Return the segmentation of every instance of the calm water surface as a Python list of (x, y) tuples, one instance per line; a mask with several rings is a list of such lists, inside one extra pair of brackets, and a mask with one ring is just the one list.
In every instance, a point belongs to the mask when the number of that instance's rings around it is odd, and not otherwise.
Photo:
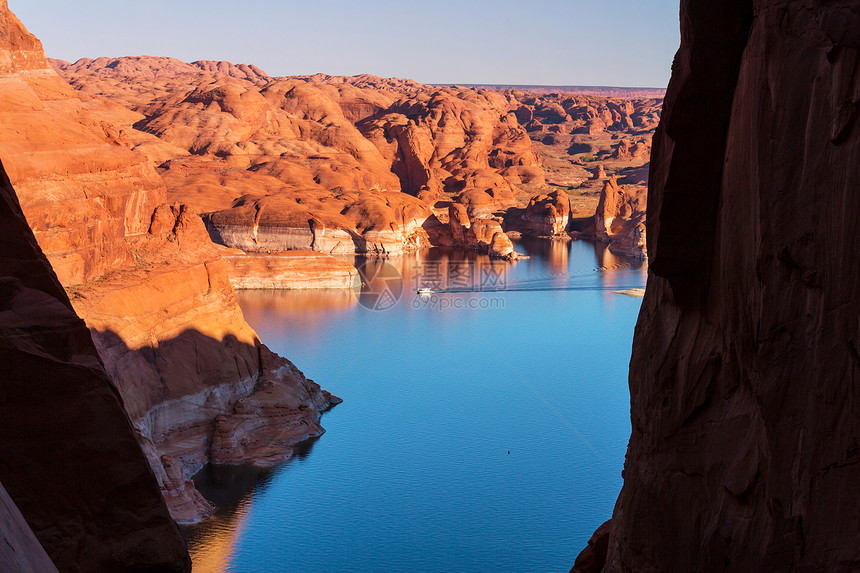
[[(267, 344), (345, 402), (322, 417), (327, 434), (304, 445), (298, 457), (273, 470), (205, 468), (195, 479), (204, 495), (224, 506), (214, 518), (186, 530), (196, 571), (280, 571), (313, 572), (351, 571), (538, 572), (567, 571), (594, 529), (609, 516), (621, 484), (621, 472), (629, 431), (629, 400), (626, 380), (633, 330), (641, 299), (613, 293), (611, 288), (644, 287), (645, 271), (641, 262), (612, 255), (602, 246), (584, 242), (563, 243), (520, 241), (516, 249), (532, 257), (513, 264), (493, 262), (473, 253), (434, 250), (389, 261), (404, 275), (403, 284), (384, 280), (393, 292), (404, 289), (400, 302), (386, 310), (369, 310), (347, 292), (243, 292), (239, 298), (247, 319)], [(423, 300), (414, 295), (417, 283), (440, 279), (453, 285), (469, 279), (487, 292), (438, 295)], [(376, 290), (362, 294), (363, 304), (387, 306)]]

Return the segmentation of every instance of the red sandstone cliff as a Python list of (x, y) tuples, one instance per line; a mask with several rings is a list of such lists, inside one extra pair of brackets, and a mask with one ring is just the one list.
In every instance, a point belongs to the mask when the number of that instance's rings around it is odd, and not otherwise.
[[(190, 571), (190, 563), (184, 542), (164, 503), (154, 476), (140, 448), (119, 393), (106, 372), (86, 325), (78, 318), (24, 218), (5, 171), (0, 166), (0, 364), (4, 365), (0, 386), (0, 480), (10, 496), (0, 495), (1, 570), (49, 571), (44, 555), (15, 516), (17, 507), (55, 565), (62, 571), (133, 571), (137, 570)], [(0, 31), (17, 24), (13, 17), (0, 9)]]
[[(85, 319), (108, 374), (115, 383), (174, 518), (188, 522), (212, 512), (212, 507), (196, 491), (188, 477), (210, 459), (254, 460), (254, 441), (279, 443), (287, 454), (291, 442), (322, 433), (318, 421), (320, 413), (332, 398), (288, 363), (263, 347), (239, 310), (220, 248), (213, 245), (196, 211), (184, 205), (168, 204), (165, 185), (146, 157), (132, 150), (133, 138), (108, 115), (96, 113), (47, 65), (39, 43), (2, 3), (0, 7), (0, 60), (4, 74), (0, 81), (0, 152), (28, 223), (80, 316)], [(283, 399), (277, 408), (260, 411), (264, 421), (256, 427), (232, 423), (245, 414), (248, 401), (270, 400), (273, 394)], [(237, 444), (235, 454), (212, 446), (217, 435), (221, 444)], [(269, 460), (274, 454), (268, 445), (257, 453)], [(252, 396), (265, 385), (265, 394)]]
[[(609, 529), (605, 571), (856, 571), (860, 566), (860, 516), (857, 483), (860, 478), (860, 426), (857, 391), (860, 381), (860, 238), (860, 128), (857, 124), (860, 88), (860, 8), (856, 2), (745, 0), (715, 3), (681, 1), (682, 45), (675, 59), (661, 125), (655, 137), (648, 205), (650, 277), (635, 336), (630, 374), (632, 432), (624, 472), (624, 483)], [(585, 570), (585, 554), (575, 570)]]

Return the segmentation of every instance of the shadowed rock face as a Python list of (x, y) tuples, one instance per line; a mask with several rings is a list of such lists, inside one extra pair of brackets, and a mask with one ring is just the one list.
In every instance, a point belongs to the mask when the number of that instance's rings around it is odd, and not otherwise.
[(20, 511), (0, 483), (0, 562), (13, 571), (25, 573), (56, 572), (56, 568), (35, 536)]
[[(86, 326), (74, 311), (28, 226), (5, 172), (0, 166), (0, 364), (4, 365), (0, 388), (0, 479), (45, 550), (61, 571), (190, 571), (190, 563), (183, 541), (164, 503), (154, 476), (138, 444), (116, 388), (105, 371)], [(2, 562), (2, 568), (29, 562), (41, 571), (39, 551)], [(4, 535), (14, 534), (3, 525)]]
[(648, 211), (649, 283), (636, 331), (630, 373), (632, 431), (621, 492), (611, 522), (605, 571), (692, 570), (804, 570), (853, 571), (860, 568), (860, 515), (857, 483), (860, 478), (860, 264), (856, 261), (860, 246), (860, 125), (860, 9), (856, 2), (750, 0), (713, 3), (684, 0), (681, 4), (682, 45), (676, 57), (661, 124), (654, 141)]

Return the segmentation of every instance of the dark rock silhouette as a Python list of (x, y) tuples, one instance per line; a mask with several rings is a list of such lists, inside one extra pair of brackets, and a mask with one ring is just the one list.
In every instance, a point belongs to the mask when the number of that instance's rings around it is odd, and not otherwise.
[(653, 142), (648, 212), (649, 283), (636, 330), (630, 373), (632, 432), (624, 472), (624, 485), (612, 517), (604, 571), (855, 571), (860, 569), (860, 447), (860, 265), (856, 259), (860, 248), (860, 132), (857, 127), (860, 90), (860, 8), (856, 2), (800, 2), (735, 0), (717, 3), (681, 1), (682, 45), (675, 59), (661, 123)]

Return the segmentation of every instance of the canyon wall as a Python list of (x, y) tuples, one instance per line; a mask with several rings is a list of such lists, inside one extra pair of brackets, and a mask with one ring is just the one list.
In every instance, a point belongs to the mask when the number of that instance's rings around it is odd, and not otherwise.
[[(243, 453), (234, 457), (254, 461), (253, 437), (258, 430), (268, 436), (284, 431), (277, 439), (289, 453), (288, 434), (297, 439), (322, 433), (318, 416), (334, 399), (281, 358), (270, 354), (245, 321), (232, 288), (222, 249), (213, 245), (197, 212), (188, 206), (167, 201), (167, 187), (146, 156), (132, 149), (139, 139), (111, 114), (117, 106), (97, 112), (48, 66), (40, 45), (3, 3), (0, 10), (0, 122), (0, 153), (26, 218), (78, 314), (85, 320), (107, 373), (115, 384), (174, 519), (191, 522), (212, 513), (213, 507), (195, 490), (189, 476), (213, 457), (213, 443), (236, 443)], [(281, 409), (258, 410), (266, 421), (255, 427), (233, 423), (232, 418), (247, 414), (248, 407), (274, 394), (282, 398)], [(256, 78), (253, 68), (236, 68), (224, 72)], [(273, 454), (268, 446), (256, 452), (268, 460)], [(216, 457), (229, 457), (221, 446)]]
[[(735, 0), (717, 3), (681, 1), (682, 44), (674, 62), (661, 124), (654, 139), (648, 209), (649, 283), (636, 330), (630, 372), (632, 432), (624, 470), (624, 483), (609, 528), (604, 571), (856, 571), (860, 566), (860, 516), (857, 484), (860, 479), (860, 274), (860, 186), (860, 6), (854, 1)], [(601, 548), (595, 541), (573, 570), (601, 570), (591, 557)]]
[(40, 572), (50, 570), (41, 550), (16, 518), (17, 507), (56, 566), (62, 571), (190, 571), (185, 544), (169, 514), (152, 471), (142, 453), (121, 398), (105, 370), (85, 323), (77, 316), (26, 222), (5, 171), (0, 168), (0, 361), (5, 369), (0, 384), (0, 481), (9, 495), (0, 489), (0, 531), (5, 539), (0, 548), (0, 569), (28, 567)]

